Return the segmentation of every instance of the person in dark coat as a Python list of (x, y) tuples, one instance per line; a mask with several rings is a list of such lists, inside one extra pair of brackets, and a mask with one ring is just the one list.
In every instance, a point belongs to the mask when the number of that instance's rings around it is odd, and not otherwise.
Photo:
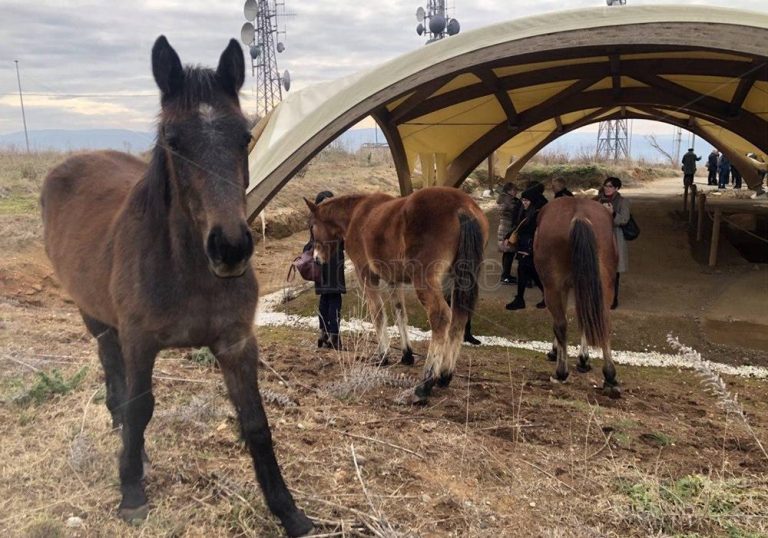
[(624, 237), (622, 228), (629, 220), (631, 215), (629, 200), (621, 196), (619, 192), (622, 186), (621, 180), (616, 177), (608, 177), (605, 180), (596, 200), (604, 206), (613, 215), (613, 221), (614, 243), (617, 249), (618, 258), (617, 271), (615, 275), (614, 286), (614, 299), (610, 308), (615, 310), (618, 306), (619, 283), (621, 273), (626, 272), (628, 268), (628, 252), (627, 243)]
[(735, 189), (742, 189), (742, 177), (739, 171), (733, 163), (730, 164), (730, 171), (734, 190)]
[[(320, 334), (317, 343), (318, 348), (324, 348), (341, 349), (341, 340), (339, 335), (340, 317), (342, 302), (342, 294), (346, 293), (344, 269), (344, 241), (340, 241), (334, 250), (331, 259), (320, 266), (320, 281), (315, 283), (315, 293), (320, 296), (318, 305)], [(319, 204), (328, 198), (334, 197), (331, 191), (321, 191), (316, 197), (315, 204)], [(304, 246), (304, 251), (314, 249), (314, 238), (310, 233), (310, 241)]]
[[(518, 236), (517, 251), (518, 269), (517, 296), (504, 307), (508, 310), (524, 309), (526, 307), (524, 299), (525, 290), (529, 281), (533, 281), (543, 293), (543, 287), (535, 268), (533, 258), (533, 242), (536, 229), (539, 210), (547, 203), (547, 199), (543, 196), (544, 184), (536, 183), (521, 193), (521, 200), (524, 208), (519, 227), (517, 228)], [(546, 304), (543, 299), (535, 306), (539, 308), (545, 308)]]
[(719, 154), (717, 150), (713, 148), (711, 152), (708, 157), (708, 160), (706, 166), (708, 170), (708, 185), (717, 185), (718, 160)]
[(696, 170), (696, 162), (700, 160), (701, 156), (696, 155), (693, 148), (690, 147), (682, 159), (682, 169), (684, 176), (684, 186), (691, 186), (694, 182), (694, 177)]
[(719, 175), (719, 179), (718, 188), (722, 190), (725, 189), (729, 182), (729, 178), (731, 165), (729, 160), (725, 154), (721, 154), (718, 164)]
[(566, 187), (566, 183), (564, 178), (560, 177), (555, 177), (557, 178), (552, 179), (552, 189), (554, 193), (554, 197), (557, 198), (565, 196), (566, 197), (574, 197), (573, 193)]
[(498, 249), (502, 254), (502, 272), (500, 278), (501, 284), (516, 284), (516, 279), (511, 273), (511, 269), (515, 254), (515, 248), (507, 243), (506, 239), (512, 231), (518, 221), (522, 206), (520, 201), (517, 197), (517, 189), (513, 183), (507, 181), (502, 188), (502, 191), (496, 202), (499, 209), (499, 224), (497, 232)]

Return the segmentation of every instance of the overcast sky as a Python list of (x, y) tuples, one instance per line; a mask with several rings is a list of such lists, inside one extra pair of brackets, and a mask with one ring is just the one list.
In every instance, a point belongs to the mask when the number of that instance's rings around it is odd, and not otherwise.
[[(165, 34), (184, 62), (214, 66), (229, 37), (237, 37), (244, 21), (242, 0), (133, 0), (129, 2), (68, 0), (0, 0), (0, 133), (20, 131), (22, 127), (14, 59), (18, 59), (29, 129), (124, 128), (141, 131), (151, 131), (158, 106), (158, 94), (151, 74), (150, 49), (158, 34)], [(421, 0), (372, 1), (368, 0), (285, 0), (287, 10), (295, 15), (284, 19), (286, 52), (278, 56), (279, 70), (290, 69), (294, 90), (325, 80), (331, 80), (378, 64), (425, 44), (415, 31), (415, 8), (426, 3)], [(448, 0), (451, 15), (460, 20), (462, 32), (514, 18), (558, 10), (603, 5), (600, 0), (538, 0)], [(768, 4), (765, 0), (742, 0), (737, 7), (767, 13)], [(247, 109), (254, 79), (248, 73), (244, 90), (244, 104)], [(697, 3), (733, 7), (732, 0), (710, 0)], [(663, 3), (650, 0), (628, 0), (633, 5)], [(659, 132), (672, 131), (666, 126)]]

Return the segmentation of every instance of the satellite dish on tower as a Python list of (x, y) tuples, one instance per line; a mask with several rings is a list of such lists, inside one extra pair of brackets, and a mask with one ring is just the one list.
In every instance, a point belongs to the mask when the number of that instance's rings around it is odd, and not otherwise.
[[(460, 25), (458, 20), (456, 19), (451, 19), (448, 24), (446, 30), (449, 36), (457, 35), (460, 31)], [(610, 1), (612, 0), (608, 0), (606, 1)]]
[(441, 15), (438, 14), (431, 17), (429, 21), (429, 28), (431, 33), (436, 34), (440, 34), (445, 29), (446, 23), (445, 18)]
[(276, 46), (276, 49), (278, 53), (280, 53), (284, 52), (285, 48), (284, 44), (282, 42), (278, 42)]
[(260, 55), (260, 47), (255, 45), (250, 46), (250, 55), (252, 59), (257, 59)]
[(423, 24), (421, 23), (419, 23), (416, 28), (416, 31), (419, 36), (420, 36), (425, 32), (425, 28)]
[(417, 22), (423, 22), (425, 18), (426, 13), (423, 7), (418, 7), (416, 12), (416, 16)]
[(245, 45), (249, 45), (254, 42), (255, 36), (255, 29), (252, 23), (247, 22), (242, 25), (241, 31), (241, 40)]
[(282, 84), (285, 90), (285, 91), (289, 91), (291, 84), (291, 79), (290, 74), (288, 70), (285, 70), (282, 77)]
[(244, 13), (246, 20), (250, 21), (254, 21), (258, 13), (258, 5), (255, 0), (246, 0), (244, 7)]

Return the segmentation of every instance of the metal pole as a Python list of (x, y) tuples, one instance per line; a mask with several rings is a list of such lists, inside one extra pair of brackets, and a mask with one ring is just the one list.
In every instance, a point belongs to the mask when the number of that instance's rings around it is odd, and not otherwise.
[(16, 68), (18, 85), (21, 107), (24, 129), (27, 153), (30, 153), (29, 143), (25, 113), (23, 101), (22, 91), (21, 87), (18, 60), (14, 60)]

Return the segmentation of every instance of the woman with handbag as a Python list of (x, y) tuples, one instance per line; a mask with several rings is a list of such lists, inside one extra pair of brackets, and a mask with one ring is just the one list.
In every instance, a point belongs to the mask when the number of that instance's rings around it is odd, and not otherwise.
[(620, 274), (627, 271), (628, 265), (628, 253), (627, 246), (622, 227), (628, 223), (630, 219), (630, 204), (628, 200), (622, 197), (619, 191), (622, 185), (621, 179), (614, 177), (608, 177), (605, 180), (596, 200), (604, 206), (613, 216), (613, 229), (617, 247), (618, 255), (618, 262), (614, 285), (614, 299), (610, 309), (616, 309), (618, 306), (618, 295)]
[[(508, 237), (507, 242), (515, 246), (517, 250), (518, 269), (517, 284), (517, 294), (513, 301), (507, 304), (505, 308), (510, 310), (525, 309), (524, 295), (527, 285), (531, 280), (543, 293), (543, 287), (533, 262), (533, 241), (536, 229), (539, 210), (547, 203), (547, 199), (543, 196), (544, 184), (536, 183), (521, 194), (521, 200), (523, 209), (520, 222)], [(546, 304), (543, 299), (535, 306), (539, 308), (545, 308)]]
[[(334, 254), (327, 263), (320, 264), (320, 270), (319, 279), (315, 281), (315, 292), (319, 297), (318, 309), (320, 334), (317, 341), (318, 348), (329, 348), (340, 350), (342, 346), (339, 334), (340, 314), (342, 303), (342, 294), (346, 293), (344, 270), (344, 244), (341, 240), (334, 250)], [(333, 197), (333, 193), (329, 191), (322, 191), (316, 196), (315, 204), (320, 204), (323, 200)], [(310, 239), (303, 249), (305, 252), (314, 249), (314, 238), (310, 232)]]

